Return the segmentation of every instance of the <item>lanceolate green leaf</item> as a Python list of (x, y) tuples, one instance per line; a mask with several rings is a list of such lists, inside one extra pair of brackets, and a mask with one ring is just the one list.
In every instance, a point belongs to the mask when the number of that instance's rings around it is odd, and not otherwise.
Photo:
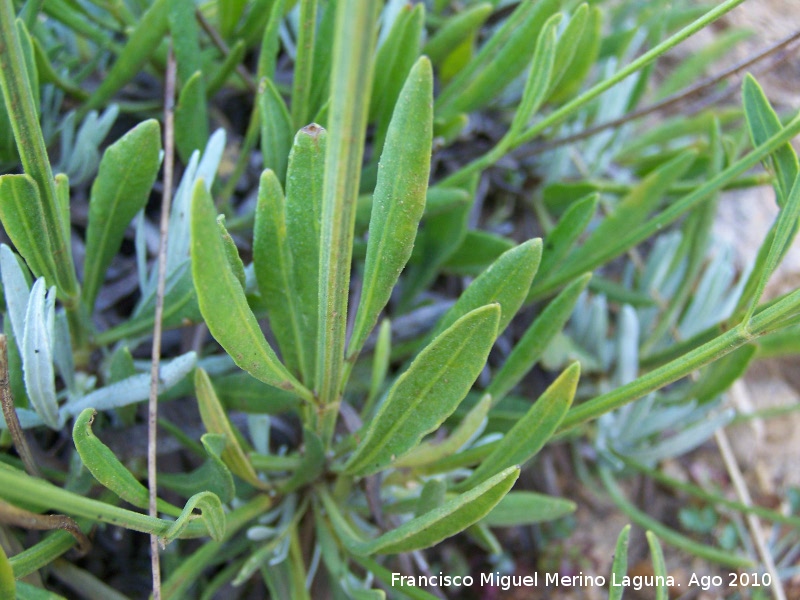
[(42, 203), (35, 182), (27, 175), (0, 175), (0, 219), (7, 234), (36, 277), (44, 277), (50, 286), (56, 283), (56, 267), (53, 256), (54, 249), (51, 247), (46, 217), (42, 210)]
[(495, 404), (517, 385), (539, 360), (550, 342), (563, 328), (572, 313), (578, 298), (590, 280), (592, 274), (586, 274), (570, 284), (553, 300), (547, 306), (528, 328), (493, 378), (487, 391), (492, 397)]
[[(139, 508), (147, 508), (149, 504), (149, 493), (147, 488), (137, 480), (108, 447), (95, 436), (91, 428), (96, 412), (93, 408), (87, 408), (80, 413), (75, 422), (73, 429), (73, 441), (83, 463), (99, 483), (116, 494), (122, 499)], [(180, 509), (158, 498), (158, 510), (172, 516), (180, 516)]]
[(637, 230), (647, 223), (649, 214), (657, 208), (666, 188), (681, 177), (696, 159), (695, 151), (687, 151), (674, 158), (647, 176), (630, 194), (623, 198), (611, 214), (598, 225), (583, 245), (572, 252), (564, 262), (558, 273), (550, 273), (548, 278), (537, 282), (531, 290), (531, 296), (537, 296), (544, 290), (550, 288), (552, 280), (561, 280), (569, 274), (573, 276), (591, 269), (599, 257), (608, 252), (609, 240), (617, 239), (631, 231)]
[(475, 34), (491, 13), (493, 8), (491, 3), (483, 2), (460, 11), (450, 18), (446, 22), (428, 41), (422, 49), (422, 54), (428, 56), (433, 63), (437, 65), (444, 59), (462, 42)]
[(270, 79), (265, 78), (260, 81), (257, 99), (259, 109), (261, 129), (261, 147), (264, 167), (273, 169), (282, 183), (285, 179), (289, 153), (292, 143), (292, 134), (293, 130), (289, 113), (284, 101)]
[(135, 127), (106, 150), (100, 164), (98, 174), (91, 188), (84, 268), (83, 302), (87, 309), (91, 312), (106, 271), (114, 256), (118, 252), (126, 229), (133, 218), (146, 204), (159, 169), (160, 137), (160, 128), (156, 120), (148, 120)]
[(155, 52), (168, 30), (168, 10), (169, 2), (165, 0), (155, 0), (146, 11), (132, 32), (114, 64), (79, 113), (81, 117), (90, 110), (95, 109), (107, 103), (110, 98), (129, 81), (140, 72), (145, 64)]
[(312, 76), (314, 72), (314, 66), (313, 62), (316, 30), (317, 26), (317, 16), (318, 0), (301, 0), (300, 5), (299, 26), (297, 50), (292, 91), (292, 118), (295, 130), (308, 124), (308, 120), (311, 116), (310, 103), (310, 98), (312, 90)]
[(399, 377), (389, 392), (376, 416), (366, 428), (363, 439), (345, 466), (345, 472), (352, 475), (367, 475), (391, 464), (392, 460), (414, 447), (424, 435), (434, 430), (453, 412), (469, 390), (483, 367), (488, 353), (494, 342), (500, 317), (500, 308), (496, 303), (473, 310), (457, 321), (421, 352), (404, 374)]
[(292, 274), (296, 306), (299, 313), (298, 325), (301, 337), (298, 341), (301, 368), (306, 386), (314, 390), (317, 349), (317, 334), (320, 243), (325, 152), (327, 141), (327, 131), (315, 124), (310, 124), (297, 132), (290, 156), (286, 182), (286, 235), (291, 256)]
[(534, 239), (523, 243), (503, 253), (488, 269), (472, 282), (456, 303), (442, 318), (438, 324), (433, 335), (437, 334), (445, 329), (462, 316), (478, 307), (494, 302), (498, 303), (502, 310), (498, 331), (502, 332), (516, 313), (526, 297), (540, 260), (542, 243), (540, 239)]
[(283, 359), (289, 369), (300, 374), (302, 380), (308, 382), (309, 365), (305, 361), (304, 347), (310, 344), (310, 338), (304, 337), (300, 311), (301, 298), (297, 296), (291, 255), (287, 239), (286, 214), (283, 192), (275, 173), (268, 169), (262, 175), (259, 186), (254, 230), (253, 253), (254, 269), (263, 300), (266, 306), (272, 329), (282, 353)]
[(560, 13), (550, 17), (539, 34), (520, 104), (514, 116), (509, 132), (512, 137), (522, 132), (546, 98), (547, 93), (551, 86), (554, 75), (554, 66), (556, 59), (556, 49), (557, 39), (556, 30), (561, 18)]
[(566, 414), (572, 402), (576, 390), (580, 372), (580, 364), (575, 362), (566, 369), (547, 389), (532, 406), (530, 410), (507, 432), (495, 448), (466, 481), (459, 485), (461, 489), (474, 485), (503, 469), (511, 465), (522, 465), (534, 456), (552, 436)]
[(582, 36), (590, 12), (586, 3), (583, 3), (572, 13), (567, 24), (559, 38), (557, 47), (555, 51), (555, 57), (551, 81), (549, 87), (551, 91), (562, 79), (568, 72), (578, 49), (578, 41)]
[(201, 179), (195, 187), (192, 205), (191, 232), (191, 256), (192, 272), (200, 309), (212, 334), (231, 356), (236, 364), (261, 381), (282, 389), (291, 390), (308, 401), (314, 400), (311, 392), (298, 382), (280, 362), (266, 340), (254, 315), (248, 305), (244, 290), (233, 272), (225, 255), (225, 249), (218, 228), (213, 202)]
[(387, 302), (402, 270), (410, 257), (419, 221), (425, 208), (432, 139), (432, 72), (430, 62), (424, 56), (414, 65), (398, 98), (388, 133), (378, 172), (378, 180), (373, 199), (366, 259), (361, 298), (348, 350), (348, 357), (351, 361), (357, 355)]
[(468, 112), (482, 106), (513, 80), (522, 71), (533, 55), (537, 37), (543, 24), (558, 8), (559, 0), (545, 0), (541, 2), (522, 2), (514, 12), (486, 43), (475, 58), (448, 84), (436, 101), (436, 115), (446, 120), (461, 112)]
[[(5, 194), (0, 194), (2, 211), (0, 219), (20, 252), (26, 260), (32, 252), (31, 244), (41, 244), (50, 255), (45, 263), (40, 256), (33, 261), (45, 270), (35, 275), (47, 277), (48, 286), (57, 285), (59, 297), (72, 309), (79, 293), (74, 267), (68, 247), (69, 239), (60, 217), (53, 176), (39, 121), (35, 99), (27, 71), (25, 52), (19, 37), (19, 30), (15, 25), (15, 18), (12, 1), (2, 1), (0, 5), (0, 36), (2, 48), (0, 52), (0, 84), (20, 158), (25, 172), (30, 178), (24, 186), (28, 187), (32, 184), (33, 192), (15, 186), (10, 200), (5, 200)], [(23, 212), (31, 219), (35, 230), (25, 231)], [(16, 237), (27, 236), (21, 248), (9, 229), (16, 229)], [(29, 206), (21, 204), (9, 206), (21, 201), (20, 193), (26, 195), (25, 202), (34, 202)]]
[(544, 239), (543, 255), (538, 273), (541, 279), (547, 278), (570, 251), (575, 243), (588, 225), (596, 211), (598, 199), (596, 192), (573, 203), (565, 213), (558, 223)]
[[(396, 118), (393, 116), (401, 89), (407, 84), (409, 73), (419, 56), (421, 38), (424, 20), (424, 4), (419, 3), (403, 10), (408, 14), (397, 18), (390, 34), (378, 51), (375, 63), (375, 83), (372, 100), (376, 125), (375, 135), (373, 143), (373, 160), (382, 153), (390, 122)], [(428, 111), (421, 111), (420, 115), (426, 115)]]
[(331, 498), (325, 493), (322, 497), (333, 524), (346, 546), (356, 555), (385, 554), (394, 554), (427, 548), (462, 531), (482, 518), (496, 506), (512, 487), (519, 475), (519, 467), (509, 467), (472, 489), (449, 500), (437, 508), (431, 510), (368, 542), (359, 541), (354, 535)]
[[(618, 537), (615, 549), (611, 572), (613, 580), (621, 581), (627, 574), (629, 534), (631, 529), (630, 525), (626, 525), (623, 529)], [(609, 592), (609, 600), (621, 600), (624, 590), (624, 586), (611, 586)]]
[[(754, 146), (759, 146), (782, 129), (780, 120), (770, 105), (763, 91), (755, 79), (749, 73), (744, 80), (742, 90), (742, 97), (749, 130)], [(800, 168), (797, 155), (790, 143), (786, 143), (778, 148), (770, 157), (767, 162), (776, 175), (775, 185), (777, 192), (777, 198), (780, 205), (784, 204), (794, 183)]]
[(507, 527), (527, 525), (561, 518), (575, 511), (577, 506), (574, 502), (561, 498), (525, 491), (515, 492), (511, 491), (500, 502), (481, 522), (492, 527)]
[(454, 454), (480, 434), (486, 424), (486, 419), (493, 402), (491, 396), (487, 394), (467, 413), (458, 425), (447, 438), (439, 443), (425, 442), (419, 445), (393, 463), (399, 467), (413, 467), (428, 464), (440, 459)]
[(201, 71), (196, 71), (187, 81), (181, 89), (177, 106), (175, 108), (175, 141), (180, 156), (184, 163), (188, 163), (192, 153), (196, 150), (201, 150), (205, 147), (209, 137), (208, 128), (208, 121), (206, 113), (206, 94), (204, 82)]
[(256, 487), (263, 487), (264, 483), (258, 478), (244, 451), (241, 447), (235, 432), (219, 400), (207, 374), (203, 369), (198, 368), (195, 372), (194, 383), (198, 402), (198, 406), (204, 426), (209, 433), (224, 434), (226, 438), (226, 446), (221, 455), (223, 462), (229, 467), (232, 472)]

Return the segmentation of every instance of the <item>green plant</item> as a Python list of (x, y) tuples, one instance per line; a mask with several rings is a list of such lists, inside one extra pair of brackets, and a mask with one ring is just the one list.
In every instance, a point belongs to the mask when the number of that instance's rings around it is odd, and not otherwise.
[[(493, 527), (525, 526), (562, 517), (576, 508), (571, 500), (513, 488), (521, 470), (548, 444), (589, 432), (600, 459), (593, 466), (609, 493), (628, 515), (667, 542), (732, 567), (751, 563), (736, 550), (705, 546), (653, 521), (625, 500), (614, 475), (630, 467), (631, 457), (649, 467), (701, 443), (733, 415), (715, 412), (721, 395), (763, 347), (787, 352), (786, 340), (798, 330), (800, 290), (762, 304), (765, 285), (796, 234), (800, 212), (798, 161), (789, 141), (800, 131), (800, 117), (782, 124), (753, 78), (745, 79), (743, 116), (754, 149), (745, 152), (740, 118), (720, 109), (701, 113), (688, 127), (665, 127), (634, 139), (619, 128), (579, 146), (593, 171), (578, 173), (556, 153), (527, 207), (523, 194), (480, 207), (481, 178), (490, 173), (520, 190), (532, 167), (523, 163), (530, 141), (559, 139), (592, 121), (594, 124), (627, 114), (644, 95), (651, 64), (678, 43), (743, 1), (729, 0), (705, 13), (675, 8), (666, 19), (635, 12), (636, 27), (624, 26), (632, 9), (554, 0), (511, 3), (487, 26), (496, 6), (472, 2), (462, 12), (440, 2), (27, 3), (17, 17), (12, 0), (0, 0), (1, 161), (25, 173), (0, 175), (0, 219), (16, 251), (0, 247), (9, 385), (3, 387), (6, 428), (28, 474), (10, 454), (0, 471), (0, 522), (64, 529), (1, 561), (0, 584), (20, 597), (36, 597), (28, 584), (14, 582), (46, 566), (85, 596), (119, 594), (85, 570), (78, 576), (58, 559), (98, 522), (150, 534), (170, 545), (164, 555), (165, 580), (154, 587), (162, 597), (209, 597), (231, 581), (234, 586), (261, 585), (275, 598), (310, 598), (326, 586), (332, 598), (382, 598), (381, 587), (415, 599), (432, 595), (416, 586), (394, 586), (393, 570), (429, 568), (421, 552), (463, 532), (488, 553), (501, 554), (503, 544)], [(142, 461), (125, 460), (92, 430), (126, 435), (137, 418), (130, 408), (151, 396), (151, 375), (133, 358), (151, 331), (194, 327), (199, 333), (192, 352), (170, 346), (155, 381), (162, 401), (186, 402), (199, 411), (201, 430), (190, 435), (178, 423), (162, 422), (183, 446), (193, 465), (191, 473), (161, 472), (159, 501), (142, 484)], [(772, 180), (781, 210), (749, 276), (734, 287), (723, 254), (707, 262), (715, 194), (739, 186)], [(72, 254), (70, 180), (53, 172), (40, 119), (39, 81), (79, 104), (63, 121), (60, 168), (90, 185), (82, 260)], [(132, 220), (139, 295), (126, 319), (105, 328), (99, 299)], [(219, 182), (227, 135), (210, 131), (214, 94), (224, 87), (254, 95), (237, 158)], [(173, 147), (185, 166), (166, 224), (170, 243), (148, 271), (147, 204), (163, 160), (166, 196), (171, 197)], [(161, 106), (150, 98), (109, 104), (143, 70), (166, 80), (165, 156), (159, 122), (141, 118)], [(63, 452), (65, 470), (39, 472), (21, 429), (37, 428), (37, 444), (72, 426), (72, 444)], [(434, 163), (431, 159), (457, 155), (471, 113), (494, 110), (499, 129), (484, 152)], [(535, 214), (544, 241), (506, 234), (513, 210)], [(89, 94), (79, 84), (93, 76), (61, 44), (89, 54), (110, 68)], [(116, 117), (137, 124), (100, 154), (92, 127), (108, 128)], [(249, 203), (236, 194), (259, 140), (262, 165)], [(641, 243), (656, 238), (642, 269), (613, 262)], [(278, 49), (293, 59), (291, 90), (278, 77)], [(661, 84), (662, 95), (704, 66), (701, 59)], [(452, 302), (442, 297), (449, 277), (472, 279)], [(521, 383), (531, 371), (555, 373), (533, 394)], [(509, 326), (524, 306), (535, 316), (526, 328)], [(666, 573), (658, 542), (649, 534), (657, 574)], [(506, 156), (519, 160), (519, 170), (491, 169)], [(608, 164), (623, 165), (627, 181), (610, 180)], [(55, 525), (38, 514), (48, 510), (66, 514)], [(763, 161), (769, 174), (758, 178), (746, 172)], [(604, 19), (615, 21), (616, 35), (602, 37)], [(244, 57), (259, 51), (255, 74)], [(275, 441), (276, 432), (289, 429), (289, 441)], [(59, 122), (51, 107), (41, 121)], [(210, 537), (198, 546), (178, 540)]]

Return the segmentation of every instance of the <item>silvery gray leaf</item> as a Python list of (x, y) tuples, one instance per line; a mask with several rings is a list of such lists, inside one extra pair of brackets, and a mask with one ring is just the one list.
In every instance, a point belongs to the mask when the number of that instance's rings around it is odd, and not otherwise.
[(146, 291), (148, 278), (147, 267), (147, 252), (144, 210), (140, 210), (137, 214), (134, 220), (135, 226), (135, 236), (134, 240), (136, 257), (137, 272), (138, 276), (140, 293), (144, 295)]
[(76, 392), (75, 379), (75, 370), (68, 321), (67, 323), (66, 313), (62, 310), (56, 314), (53, 349), (53, 357), (55, 365), (61, 378), (64, 382), (68, 391), (72, 394)]
[[(47, 425), (55, 429), (59, 428), (58, 407), (55, 386), (55, 377), (50, 338), (48, 330), (48, 319), (46, 315), (45, 282), (44, 278), (38, 278), (34, 284), (30, 294), (26, 314), (21, 350), (25, 386), (29, 399), (36, 411)], [(55, 288), (50, 288), (53, 295)]]
[(633, 453), (637, 460), (646, 463), (653, 463), (664, 459), (682, 455), (698, 447), (710, 437), (718, 429), (727, 425), (735, 415), (733, 410), (729, 409), (696, 423), (674, 435), (667, 438), (659, 443), (638, 449)]
[(626, 304), (622, 308), (618, 319), (617, 350), (615, 381), (617, 386), (622, 386), (635, 380), (638, 375), (639, 365), (639, 357), (638, 353), (640, 328), (636, 312), (631, 306)]
[(17, 340), (21, 340), (23, 335), (25, 318), (27, 307), (30, 287), (22, 267), (13, 251), (3, 243), (0, 247), (0, 269), (7, 308), (7, 315), (10, 320), (13, 333)]
[[(127, 378), (97, 390), (62, 407), (63, 417), (74, 416), (87, 408), (93, 408), (97, 410), (109, 410), (149, 399), (150, 381), (150, 373), (141, 373)], [(197, 360), (196, 353), (190, 352), (180, 356), (161, 366), (160, 375), (159, 393), (172, 387), (186, 376), (195, 368)]]

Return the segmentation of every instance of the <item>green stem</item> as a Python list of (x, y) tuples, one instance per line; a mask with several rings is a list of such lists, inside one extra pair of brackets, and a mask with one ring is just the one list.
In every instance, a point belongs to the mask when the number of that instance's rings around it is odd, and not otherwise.
[(74, 309), (78, 304), (79, 289), (68, 246), (69, 240), (64, 229), (59, 211), (55, 183), (38, 117), (37, 111), (17, 30), (12, 0), (0, 0), (0, 82), (22, 164), (25, 171), (36, 182), (51, 246), (53, 275), (56, 280), (47, 283), (57, 285), (59, 299), (63, 301), (67, 310)]
[[(580, 108), (584, 106), (609, 89), (648, 65), (665, 53), (745, 1), (746, 0), (727, 0), (653, 48), (623, 68), (611, 77), (602, 81), (549, 115), (518, 136), (514, 138), (511, 150), (533, 139), (549, 128), (562, 122)], [(486, 168), (498, 160), (489, 158), (493, 151), (486, 154), (444, 180), (441, 185), (453, 185)]]
[(619, 238), (614, 240), (600, 253), (596, 253), (581, 260), (568, 262), (555, 276), (546, 280), (533, 288), (528, 299), (536, 299), (547, 295), (576, 276), (600, 266), (630, 248), (653, 236), (715, 193), (730, 181), (738, 177), (757, 164), (784, 144), (800, 133), (800, 114), (786, 125), (786, 127), (748, 154), (686, 196), (675, 202), (653, 218), (629, 233), (621, 232)]
[(641, 511), (628, 501), (608, 470), (600, 467), (599, 471), (600, 477), (607, 491), (618, 508), (636, 524), (654, 533), (660, 538), (679, 549), (717, 564), (733, 568), (745, 568), (753, 566), (752, 561), (746, 558), (703, 544), (694, 541), (682, 535)]
[(582, 404), (570, 410), (560, 426), (562, 431), (598, 417), (627, 404), (688, 375), (692, 372), (722, 357), (759, 336), (772, 331), (800, 308), (800, 290), (796, 290), (758, 312), (748, 323), (743, 323), (676, 359), (640, 377), (634, 381)]
[[(11, 469), (0, 468), (0, 496), (9, 501), (41, 510), (56, 508), (61, 512), (76, 517), (81, 517), (118, 526), (137, 531), (165, 536), (175, 522), (141, 514), (78, 495), (53, 485), (43, 480), (37, 479)], [(189, 524), (183, 532), (181, 538), (198, 537), (208, 535), (206, 527), (198, 520)]]
[[(377, 14), (380, 3), (343, 0), (337, 6), (336, 27), (331, 84), (331, 103), (328, 140), (325, 157), (325, 175), (322, 207), (319, 282), (318, 347), (315, 379), (321, 404), (338, 406), (340, 384), (342, 377), (356, 204), (362, 162), (373, 67), (372, 56), (375, 39)], [(319, 433), (327, 448), (332, 438), (338, 410), (322, 410)]]
[(776, 511), (759, 506), (746, 504), (728, 499), (721, 495), (706, 490), (701, 487), (674, 479), (656, 469), (652, 469), (627, 457), (619, 455), (617, 456), (628, 466), (652, 478), (661, 483), (697, 497), (710, 503), (745, 513), (755, 515), (775, 523), (779, 523), (800, 529), (800, 517), (782, 514)]

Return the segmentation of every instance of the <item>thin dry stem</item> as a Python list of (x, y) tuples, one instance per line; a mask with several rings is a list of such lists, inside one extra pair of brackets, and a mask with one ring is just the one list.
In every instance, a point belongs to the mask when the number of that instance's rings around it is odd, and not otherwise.
[[(166, 74), (164, 109), (165, 120), (164, 141), (164, 180), (161, 213), (156, 297), (152, 352), (150, 393), (148, 407), (148, 465), (149, 515), (157, 518), (157, 431), (159, 374), (161, 351), (163, 310), (165, 289), (168, 234), (174, 167), (174, 104), (176, 80), (176, 64), (172, 45), (170, 40)], [(161, 583), (159, 553), (159, 537), (154, 534), (150, 536), (153, 589), (153, 600), (161, 600)]]
[[(786, 600), (786, 595), (777, 571), (773, 557), (767, 545), (763, 535), (758, 517), (752, 513), (748, 513), (745, 517), (754, 542), (762, 562), (766, 570), (770, 575), (772, 583), (770, 589), (775, 600)], [(753, 505), (748, 489), (730, 445), (724, 429), (718, 429), (715, 433), (715, 437), (719, 450), (740, 502), (749, 506)]]
[(42, 475), (36, 464), (24, 433), (22, 429), (16, 412), (10, 387), (7, 350), (7, 340), (5, 335), (0, 334), (0, 402), (7, 427), (15, 448), (28, 474), (41, 479)]

